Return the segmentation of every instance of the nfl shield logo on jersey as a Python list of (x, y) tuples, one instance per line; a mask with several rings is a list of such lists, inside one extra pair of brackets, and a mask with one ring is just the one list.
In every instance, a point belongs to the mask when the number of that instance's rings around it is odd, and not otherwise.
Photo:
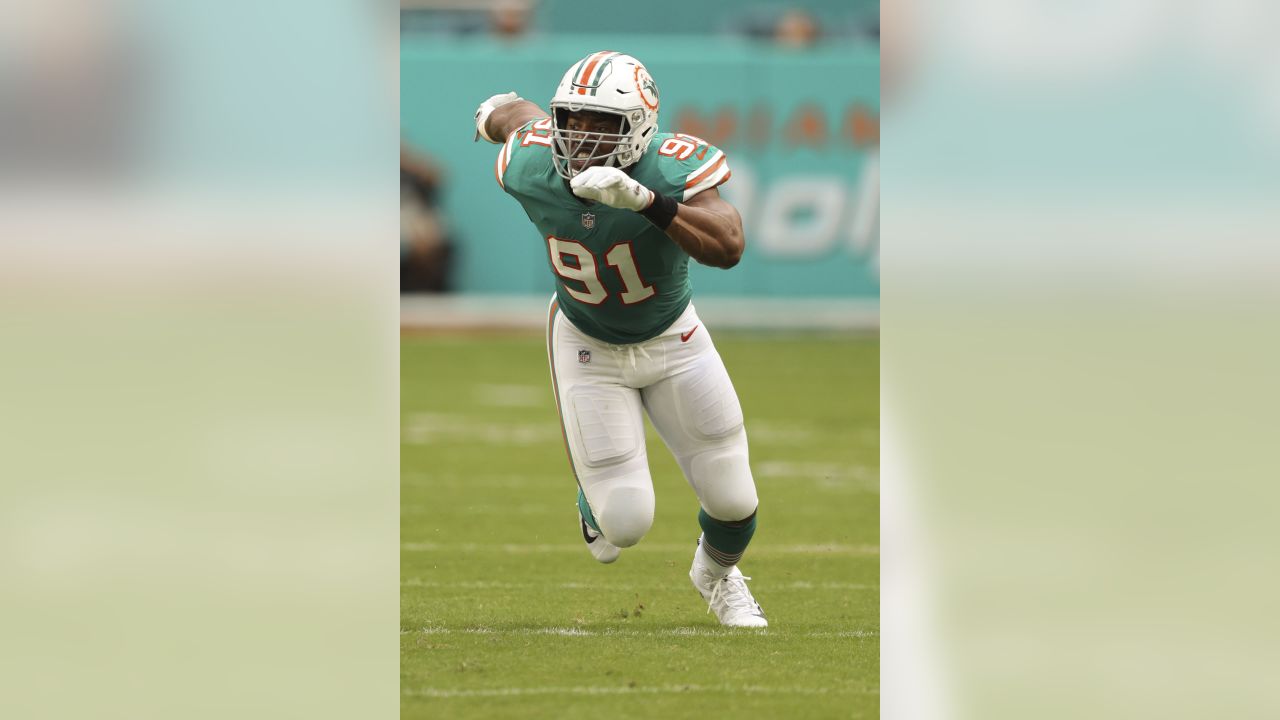
[(591, 352), (586, 349), (580, 349), (578, 358), (580, 363), (589, 363), (591, 360)]
[(594, 226), (595, 217), (594, 214), (588, 212), (581, 215), (581, 222), (583, 227), (589, 229), (593, 228)]

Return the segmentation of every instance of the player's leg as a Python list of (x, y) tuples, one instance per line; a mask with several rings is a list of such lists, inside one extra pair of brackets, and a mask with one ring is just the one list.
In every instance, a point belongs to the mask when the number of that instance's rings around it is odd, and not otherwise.
[(642, 413), (638, 390), (620, 387), (575, 385), (566, 390), (561, 405), (562, 421), (567, 434), (571, 462), (575, 469), (579, 487), (578, 506), (584, 522), (589, 528), (603, 534), (605, 541), (621, 549), (637, 544), (649, 530), (653, 522), (655, 498), (644, 445)]
[(548, 328), (548, 348), (553, 386), (567, 453), (579, 487), (578, 504), (582, 533), (594, 557), (602, 562), (611, 562), (618, 557), (618, 549), (636, 545), (653, 523), (654, 495), (646, 455), (640, 392), (620, 384), (616, 357), (607, 347), (581, 333), (559, 313), (553, 301)]
[(699, 522), (702, 530), (690, 577), (724, 624), (760, 627), (768, 624), (749, 592), (737, 567), (755, 532), (758, 500), (750, 468), (747, 443), (741, 407), (729, 376), (705, 328), (683, 341), (673, 336), (666, 355), (670, 374), (642, 391), (642, 398), (653, 424), (672, 452), (700, 501)]
[(699, 524), (703, 530), (704, 552), (726, 571), (738, 563), (750, 542), (755, 530), (758, 499), (750, 467), (747, 440), (737, 396), (720, 359), (713, 351), (698, 358), (679, 373), (642, 390), (645, 406), (656, 428), (672, 452), (699, 499)]

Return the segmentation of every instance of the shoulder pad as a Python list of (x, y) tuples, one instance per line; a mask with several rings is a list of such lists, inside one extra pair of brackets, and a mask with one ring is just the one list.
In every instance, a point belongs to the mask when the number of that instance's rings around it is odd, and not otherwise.
[[(495, 163), (495, 177), (502, 190), (510, 192), (507, 186), (507, 172), (514, 158), (522, 148), (550, 148), (552, 142), (551, 135), (552, 119), (548, 117), (537, 120), (531, 120), (510, 134), (499, 153)], [(521, 154), (528, 154), (528, 149)]]
[(730, 178), (731, 172), (724, 152), (698, 137), (681, 133), (656, 135), (649, 150), (656, 153), (659, 169), (665, 180), (669, 182), (674, 193), (680, 200), (685, 201), (706, 190), (724, 183)]

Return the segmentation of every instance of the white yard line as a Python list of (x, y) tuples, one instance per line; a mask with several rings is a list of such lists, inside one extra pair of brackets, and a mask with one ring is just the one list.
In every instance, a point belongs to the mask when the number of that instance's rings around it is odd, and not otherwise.
[(878, 689), (835, 690), (828, 688), (820, 688), (788, 686), (776, 686), (694, 685), (688, 685), (630, 686), (518, 687), (465, 690), (442, 688), (402, 688), (402, 695), (408, 697), (443, 698), (502, 697), (544, 695), (613, 695), (646, 694), (713, 693), (729, 695), (733, 693), (764, 694), (822, 695), (829, 694), (878, 694)]
[[(595, 630), (576, 627), (516, 628), (465, 627), (461, 628), (429, 626), (413, 630), (401, 630), (401, 635), (474, 635), (529, 636), (551, 635), (571, 637), (643, 637), (666, 636), (689, 637), (727, 637), (732, 631), (713, 627), (683, 627), (647, 630), (624, 628), (606, 628)], [(863, 630), (823, 631), (798, 633), (775, 632), (772, 636), (767, 628), (742, 634), (784, 638), (851, 638), (862, 639), (879, 637), (879, 631)]]
[(492, 384), (482, 383), (474, 386), (475, 399), (479, 404), (495, 407), (538, 407), (544, 404), (550, 406), (552, 402), (552, 392), (547, 386), (532, 385)]
[[(402, 551), (409, 552), (501, 552), (515, 554), (533, 554), (567, 552), (579, 553), (583, 551), (582, 543), (560, 544), (533, 543), (527, 544), (406, 542), (401, 544)], [(878, 545), (852, 545), (829, 543), (827, 544), (765, 545), (751, 548), (751, 555), (794, 554), (822, 554), (868, 556), (878, 556), (880, 551)], [(673, 552), (690, 551), (692, 545), (688, 543), (654, 543), (638, 546), (645, 550), (655, 552)]]
[[(504, 488), (522, 488), (530, 486), (543, 486), (564, 480), (564, 475), (526, 475), (516, 474), (486, 475), (447, 473), (435, 473), (407, 472), (402, 475), (401, 485), (408, 487), (436, 489), (443, 485), (464, 485), (468, 487), (478, 486)], [(567, 505), (574, 506), (572, 498)], [(436, 512), (441, 511), (437, 505)]]
[[(568, 582), (554, 583), (532, 582), (478, 581), (436, 581), (415, 577), (401, 579), (401, 586), (447, 589), (525, 589), (546, 588), (621, 592), (626, 591), (649, 591), (653, 589), (653, 585), (644, 585)], [(866, 591), (879, 590), (879, 585), (859, 583), (794, 581), (789, 583), (771, 584), (766, 582), (756, 581), (753, 586), (771, 591), (784, 590), (854, 590)]]
[(879, 470), (866, 465), (830, 462), (801, 462), (776, 460), (754, 463), (753, 469), (757, 477), (765, 478), (773, 482), (786, 482), (790, 481), (811, 482), (821, 489), (835, 490), (844, 489), (861, 490), (875, 492), (879, 491)]
[(559, 428), (548, 422), (501, 422), (464, 415), (422, 412), (409, 414), (401, 423), (401, 443), (407, 445), (465, 444), (499, 445), (504, 447), (562, 443)]

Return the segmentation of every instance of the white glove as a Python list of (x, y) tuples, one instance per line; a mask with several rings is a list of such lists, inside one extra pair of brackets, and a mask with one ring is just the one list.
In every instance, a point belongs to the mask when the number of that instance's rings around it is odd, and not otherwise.
[(475, 120), (477, 133), (476, 138), (482, 138), (491, 143), (498, 144), (505, 141), (505, 139), (497, 140), (490, 138), (485, 129), (485, 124), (488, 118), (496, 108), (522, 99), (512, 92), (491, 96), (480, 105), (475, 114)]
[(615, 208), (626, 209), (639, 212), (647, 208), (654, 201), (654, 193), (616, 167), (604, 167), (597, 166), (586, 168), (571, 179), (570, 184), (573, 193), (580, 198), (596, 201)]

